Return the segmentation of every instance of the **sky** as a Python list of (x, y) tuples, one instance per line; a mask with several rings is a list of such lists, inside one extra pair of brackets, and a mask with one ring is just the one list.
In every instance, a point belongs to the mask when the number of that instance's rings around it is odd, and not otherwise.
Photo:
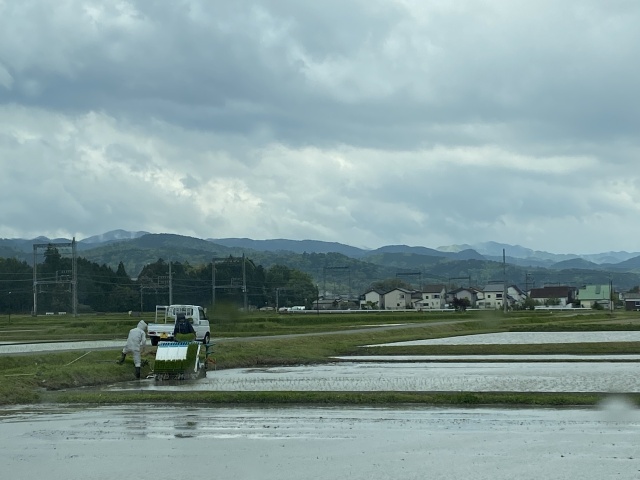
[(0, 0), (0, 238), (60, 237), (81, 239), (117, 229), (180, 234), (201, 238), (304, 239), (338, 242), (363, 248), (400, 244), (431, 247), (494, 241), (557, 253), (591, 253), (640, 249), (640, 3), (635, 0), (321, 0), (196, 0), (152, 1)]

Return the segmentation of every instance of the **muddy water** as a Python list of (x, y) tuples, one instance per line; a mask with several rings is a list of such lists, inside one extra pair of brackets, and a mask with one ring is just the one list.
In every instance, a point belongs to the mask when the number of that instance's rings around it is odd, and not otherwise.
[(567, 479), (600, 480), (604, 478), (638, 478), (640, 474), (640, 454), (637, 447), (640, 424), (639, 414), (620, 403), (604, 411), (592, 410), (415, 408), (409, 409), (355, 408), (351, 409), (309, 408), (238, 409), (137, 406), (84, 409), (73, 408), (11, 409), (0, 412), (0, 459), (4, 479), (182, 479), (195, 478), (240, 479), (425, 479)]
[(343, 362), (311, 366), (234, 369), (207, 372), (206, 378), (177, 385), (166, 384), (150, 380), (114, 385), (105, 390), (150, 390), (249, 391), (444, 391), (497, 392), (569, 392), (640, 393), (640, 379), (637, 362), (565, 362), (469, 363), (465, 362), (423, 363), (417, 362), (405, 363)]

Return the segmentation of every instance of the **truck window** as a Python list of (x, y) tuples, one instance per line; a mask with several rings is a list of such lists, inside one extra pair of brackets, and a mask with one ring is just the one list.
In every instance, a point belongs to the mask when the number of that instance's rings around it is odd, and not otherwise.
[(201, 321), (202, 320), (207, 320), (207, 318), (205, 312), (203, 308), (199, 307), (198, 309)]

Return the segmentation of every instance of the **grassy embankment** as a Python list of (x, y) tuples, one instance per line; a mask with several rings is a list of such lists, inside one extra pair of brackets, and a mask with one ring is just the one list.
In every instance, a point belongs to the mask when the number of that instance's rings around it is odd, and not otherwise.
[[(506, 331), (576, 331), (640, 329), (640, 320), (636, 314), (584, 314), (514, 313), (506, 316), (492, 312), (490, 316), (477, 313), (449, 314), (302, 315), (250, 315), (216, 319), (213, 323), (214, 338), (227, 337), (311, 333), (315, 335), (282, 339), (265, 338), (242, 341), (219, 341), (214, 353), (217, 369), (254, 366), (323, 363), (338, 355), (443, 354), (485, 355), (490, 354), (627, 354), (640, 352), (640, 345), (633, 343), (458, 346), (386, 347), (361, 348), (368, 345), (407, 340)], [(118, 350), (92, 350), (56, 353), (2, 356), (0, 362), (3, 380), (0, 384), (0, 404), (29, 403), (44, 401), (106, 403), (144, 402), (232, 404), (282, 403), (287, 404), (378, 404), (395, 403), (545, 405), (592, 405), (600, 400), (601, 395), (583, 394), (500, 393), (374, 392), (141, 392), (103, 393), (98, 389), (78, 390), (77, 387), (94, 387), (133, 379), (133, 366), (129, 359), (124, 366), (115, 365)], [(100, 338), (125, 339), (126, 333), (138, 320), (120, 315), (70, 318), (14, 317), (11, 324), (0, 324), (0, 342), (27, 338), (34, 341), (86, 340)], [(398, 324), (412, 324), (410, 328), (383, 329), (345, 333), (370, 325)], [(153, 363), (152, 348), (148, 359)]]

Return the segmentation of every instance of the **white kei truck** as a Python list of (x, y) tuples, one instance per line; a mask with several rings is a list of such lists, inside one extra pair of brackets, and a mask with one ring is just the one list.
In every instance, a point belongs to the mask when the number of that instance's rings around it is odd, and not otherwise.
[(173, 335), (177, 314), (183, 313), (193, 326), (196, 333), (196, 341), (200, 341), (204, 344), (208, 344), (210, 340), (210, 324), (203, 307), (195, 305), (187, 305), (178, 304), (174, 305), (157, 305), (156, 308), (155, 322), (148, 325), (148, 335), (153, 346), (157, 346), (159, 341), (174, 341)]

